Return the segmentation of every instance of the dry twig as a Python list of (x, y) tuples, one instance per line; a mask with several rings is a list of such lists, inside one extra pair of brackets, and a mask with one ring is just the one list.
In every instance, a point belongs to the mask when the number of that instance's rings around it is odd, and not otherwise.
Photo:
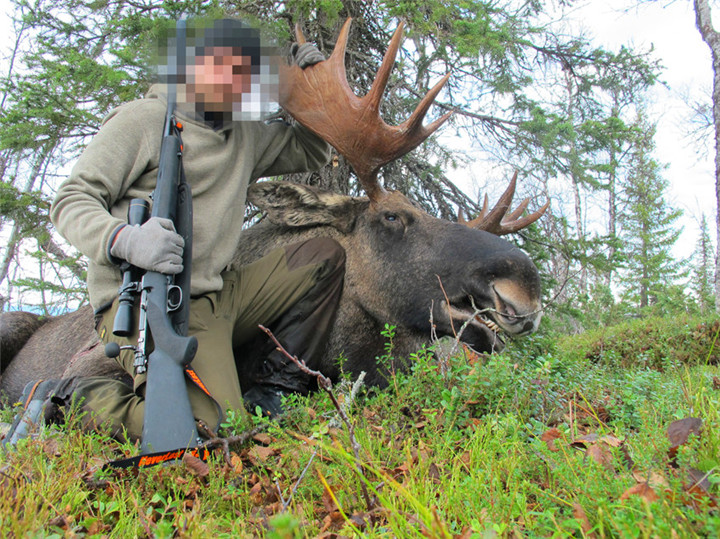
[(356, 467), (361, 477), (360, 483), (363, 494), (368, 510), (372, 510), (374, 505), (371, 499), (365, 483), (365, 477), (360, 460), (359, 450), (360, 446), (355, 435), (355, 430), (349, 418), (332, 391), (332, 381), (320, 372), (309, 368), (305, 362), (292, 355), (286, 350), (269, 329), (259, 324), (259, 328), (267, 334), (276, 346), (278, 351), (297, 365), (301, 371), (317, 379), (318, 386), (328, 394), (332, 402), (346, 426), (348, 430), (351, 445), (355, 459)]
[(206, 429), (206, 432), (210, 435), (208, 440), (202, 444), (199, 448), (213, 449), (218, 447), (222, 447), (225, 460), (227, 464), (232, 466), (230, 450), (230, 445), (243, 444), (264, 429), (260, 425), (239, 435), (221, 438), (216, 435), (213, 431)]

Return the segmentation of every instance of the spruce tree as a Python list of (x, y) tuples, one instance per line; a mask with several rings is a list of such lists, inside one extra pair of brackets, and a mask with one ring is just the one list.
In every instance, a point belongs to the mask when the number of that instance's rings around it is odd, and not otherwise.
[[(591, 125), (616, 116), (615, 109), (608, 109), (608, 89), (616, 79), (638, 93), (656, 80), (657, 66), (649, 55), (626, 51), (614, 54), (594, 46), (587, 38), (568, 34), (546, 22), (552, 6), (537, 2), (500, 4), (487, 0), (457, 3), (446, 0), (425, 0), (409, 2), (357, 2), (334, 0), (241, 1), (237, 0), (204, 0), (113, 2), (90, 0), (13, 0), (18, 39), (13, 58), (16, 68), (0, 78), (3, 99), (0, 114), (0, 236), (9, 240), (0, 247), (0, 295), (8, 298), (4, 308), (28, 307), (38, 288), (47, 287), (38, 310), (63, 310), (83, 300), (84, 259), (54, 233), (47, 217), (47, 205), (70, 166), (112, 107), (142, 95), (149, 85), (150, 52), (160, 25), (182, 16), (237, 16), (262, 25), (283, 45), (289, 46), (296, 21), (326, 55), (335, 47), (338, 29), (348, 15), (354, 19), (345, 57), (350, 83), (359, 96), (367, 93), (397, 23), (404, 19), (406, 39), (389, 82), (380, 113), (392, 125), (405, 120), (428, 89), (448, 71), (452, 78), (431, 110), (428, 121), (451, 109), (456, 114), (443, 130), (443, 135), (462, 134), (465, 147), (474, 146), (503, 170), (489, 175), (504, 178), (488, 189), (498, 196), (515, 167), (522, 170), (523, 190), (537, 195), (533, 208), (553, 197), (553, 212), (562, 217), (561, 200), (571, 171), (581, 189), (581, 204), (607, 181), (598, 164), (606, 162), (605, 137), (621, 137), (621, 130), (598, 130)], [(439, 135), (382, 170), (385, 186), (405, 193), (433, 215), (454, 220), (460, 207), (465, 215), (478, 214), (481, 204), (457, 186), (449, 171), (465, 157)], [(562, 282), (579, 259), (583, 264), (605, 246), (604, 234), (588, 239), (563, 231), (549, 215), (543, 224), (524, 232), (523, 244), (536, 260), (549, 257), (547, 245), (573, 245), (557, 256), (565, 261), (548, 281)], [(359, 190), (342, 158), (319, 174), (288, 178), (355, 195)], [(24, 212), (15, 201), (27, 201)], [(65, 299), (62, 290), (74, 291)]]
[(639, 128), (632, 159), (632, 168), (624, 183), (624, 210), (620, 216), (622, 248), (626, 257), (625, 268), (621, 275), (620, 282), (624, 289), (624, 299), (640, 310), (658, 302), (659, 298), (673, 286), (683, 273), (682, 264), (674, 259), (671, 251), (682, 231), (676, 224), (682, 214), (681, 210), (671, 208), (664, 196), (669, 183), (662, 175), (662, 165), (653, 157), (655, 126), (648, 123), (643, 117), (639, 117), (637, 124)]
[(710, 236), (707, 220), (705, 214), (703, 214), (700, 221), (700, 232), (693, 257), (693, 266), (690, 287), (694, 294), (701, 314), (705, 314), (714, 309), (714, 279), (713, 275), (714, 271), (713, 246)]

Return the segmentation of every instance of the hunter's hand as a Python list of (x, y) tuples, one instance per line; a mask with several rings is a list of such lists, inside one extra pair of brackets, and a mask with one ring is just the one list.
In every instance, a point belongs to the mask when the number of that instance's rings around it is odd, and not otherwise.
[(314, 44), (308, 43), (307, 42), (303, 44), (293, 43), (291, 47), (291, 53), (294, 63), (303, 69), (310, 66), (325, 60), (324, 56), (317, 48)]
[(126, 226), (120, 230), (110, 250), (112, 256), (125, 260), (136, 267), (165, 274), (177, 274), (183, 270), (182, 257), (184, 246), (184, 239), (176, 232), (172, 220), (156, 217), (152, 217), (141, 226)]

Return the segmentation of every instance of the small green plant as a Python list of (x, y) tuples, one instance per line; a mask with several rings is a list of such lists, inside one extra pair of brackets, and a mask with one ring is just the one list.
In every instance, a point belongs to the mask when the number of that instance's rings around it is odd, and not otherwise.
[[(61, 428), (48, 429), (44, 437), (22, 441), (12, 452), (0, 452), (0, 527), (7, 536), (60, 537), (69, 535), (231, 537), (261, 536), (281, 539), (331, 534), (380, 538), (415, 536), (503, 535), (541, 537), (609, 536), (678, 537), (715, 536), (720, 528), (720, 415), (719, 366), (704, 359), (682, 361), (674, 345), (711, 332), (713, 325), (686, 324), (687, 338), (670, 322), (653, 322), (654, 331), (672, 339), (653, 347), (638, 322), (596, 334), (566, 337), (559, 343), (544, 335), (531, 343), (512, 342), (502, 354), (478, 355), (462, 352), (446, 359), (442, 368), (429, 347), (410, 355), (408, 371), (396, 369), (388, 389), (369, 389), (356, 397), (348, 411), (355, 433), (353, 442), (345, 424), (331, 421), (337, 413), (325, 392), (285, 399), (288, 414), (279, 422), (260, 415), (228, 414), (222, 433), (236, 435), (258, 424), (263, 427), (261, 435), (230, 447), (231, 463), (219, 452), (210, 458), (208, 475), (200, 477), (185, 464), (131, 471), (99, 471), (105, 461), (138, 453), (139, 448), (131, 443), (119, 444), (100, 434), (82, 434), (77, 417)], [(669, 424), (692, 416), (702, 424), (670, 455)], [(388, 326), (382, 335), (387, 341), (383, 354), (391, 368), (395, 328)], [(585, 352), (603, 337), (603, 358), (588, 359)], [(350, 381), (337, 384), (333, 390), (341, 404), (348, 398)], [(614, 343), (608, 335), (619, 335), (637, 342)], [(640, 351), (640, 357), (630, 360), (628, 350)], [(370, 510), (361, 485), (370, 493)], [(652, 354), (664, 349), (662, 361)]]
[(394, 356), (394, 341), (396, 329), (396, 326), (386, 323), (380, 333), (385, 338), (385, 342), (383, 346), (384, 352), (381, 356), (376, 357), (376, 361), (381, 368), (387, 373), (387, 376), (392, 382), (396, 392), (398, 391), (397, 382), (397, 376), (398, 372), (396, 368), (396, 360)]

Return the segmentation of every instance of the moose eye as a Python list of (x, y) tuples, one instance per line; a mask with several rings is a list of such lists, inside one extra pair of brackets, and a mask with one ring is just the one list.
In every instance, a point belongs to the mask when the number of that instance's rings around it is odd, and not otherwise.
[(398, 220), (398, 216), (397, 215), (392, 213), (389, 213), (385, 215), (385, 218), (387, 221), (394, 222)]

